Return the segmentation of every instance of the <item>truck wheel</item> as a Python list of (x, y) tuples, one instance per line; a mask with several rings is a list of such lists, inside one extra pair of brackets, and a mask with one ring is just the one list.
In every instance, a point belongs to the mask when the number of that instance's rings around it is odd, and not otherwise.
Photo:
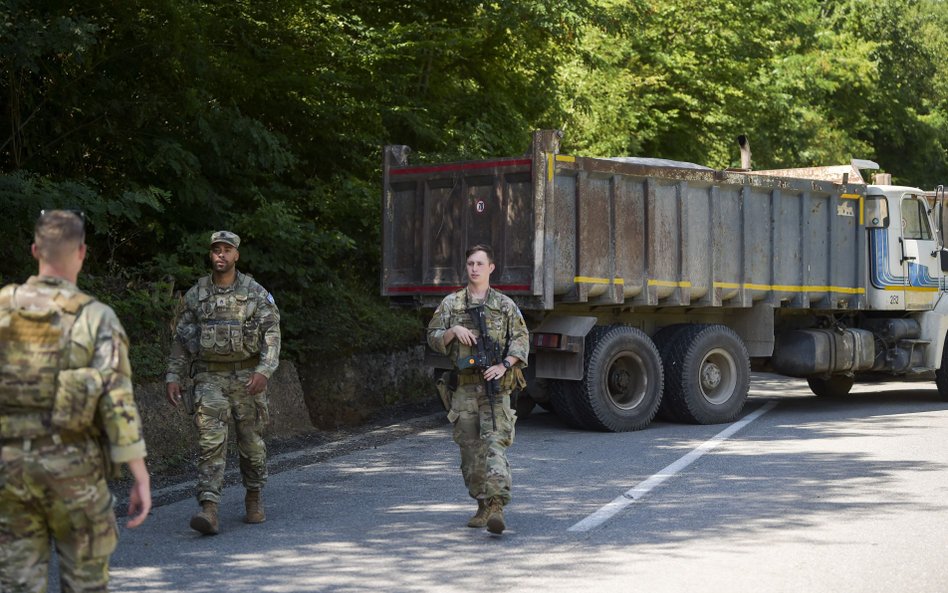
[(515, 411), (517, 415), (518, 420), (523, 420), (530, 416), (536, 404), (535, 400), (528, 394), (526, 390), (521, 390), (516, 399)]
[(948, 401), (948, 335), (946, 335), (945, 341), (943, 348), (942, 358), (940, 367), (935, 372), (935, 381), (939, 397), (942, 401)]
[(535, 404), (548, 411), (552, 411), (552, 407), (550, 403), (550, 397), (549, 390), (550, 380), (543, 378), (532, 378), (527, 377), (527, 386), (522, 393), (528, 395), (533, 400)]
[(579, 382), (580, 396), (576, 401), (581, 423), (590, 429), (616, 432), (642, 429), (650, 423), (658, 411), (662, 394), (663, 378), (660, 354), (652, 341), (642, 330), (626, 326), (613, 326), (591, 333), (587, 345), (585, 377)]
[(747, 398), (750, 381), (750, 365), (749, 356), (739, 336), (731, 329), (722, 325), (693, 325), (688, 331), (680, 333), (667, 352), (665, 400), (670, 411), (678, 419), (685, 422), (701, 424), (711, 424), (731, 422), (739, 415)]
[(845, 375), (834, 375), (827, 379), (812, 377), (807, 379), (809, 387), (814, 394), (821, 397), (832, 398), (839, 398), (848, 395), (854, 383), (854, 377), (850, 377)]
[[(678, 337), (684, 332), (689, 330), (695, 326), (688, 324), (673, 324), (662, 328), (655, 333), (652, 337), (661, 357), (664, 376), (668, 376), (671, 363), (669, 355), (674, 344)], [(674, 422), (678, 422), (682, 421), (675, 413), (669, 404), (669, 398), (663, 396), (658, 412), (657, 417), (663, 420)], [(665, 385), (666, 391), (668, 386), (666, 378)]]
[(580, 413), (576, 406), (576, 403), (580, 396), (579, 385), (579, 381), (563, 380), (550, 380), (549, 387), (550, 403), (555, 414), (569, 426), (573, 428), (583, 429), (586, 428), (580, 421)]

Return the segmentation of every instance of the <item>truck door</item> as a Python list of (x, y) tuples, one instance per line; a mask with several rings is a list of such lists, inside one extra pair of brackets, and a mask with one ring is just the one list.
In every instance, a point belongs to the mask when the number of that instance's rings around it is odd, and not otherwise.
[(935, 238), (929, 215), (928, 201), (923, 197), (908, 192), (901, 196), (900, 212), (901, 216), (900, 258), (902, 269), (902, 281), (904, 293), (903, 301), (905, 310), (928, 310), (933, 307), (939, 288), (940, 267)]

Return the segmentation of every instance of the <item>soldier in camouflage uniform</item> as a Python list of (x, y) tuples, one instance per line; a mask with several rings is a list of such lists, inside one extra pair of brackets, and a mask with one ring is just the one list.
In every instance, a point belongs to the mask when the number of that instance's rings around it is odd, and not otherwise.
[(211, 234), (211, 254), (212, 274), (202, 278), (185, 294), (183, 311), (178, 319), (166, 378), (167, 396), (171, 404), (177, 406), (182, 400), (181, 379), (189, 374), (193, 380), (193, 401), (189, 402), (199, 434), (200, 454), (198, 464), (197, 500), (203, 509), (191, 518), (190, 527), (205, 535), (219, 533), (218, 509), (223, 483), (229, 418), (234, 417), (242, 478), (246, 490), (245, 505), (247, 523), (260, 523), (266, 520), (260, 491), (267, 481), (266, 453), (263, 432), (269, 419), (266, 387), (269, 379), (278, 366), (281, 341), (278, 309), (272, 296), (250, 276), (237, 271), (235, 265), (239, 258), (240, 238), (232, 232), (220, 231)]
[[(525, 387), (525, 383), (521, 369), (525, 367), (529, 351), (528, 331), (520, 311), (512, 299), (489, 287), (489, 278), (495, 267), (491, 247), (477, 244), (466, 252), (467, 287), (446, 297), (436, 310), (428, 327), (427, 337), (430, 347), (455, 362), (470, 355), (479, 335), (468, 308), (484, 305), (487, 329), (492, 338), (504, 348), (503, 361), (480, 372), (472, 369), (457, 370), (457, 387), (450, 397), (448, 418), (454, 425), (453, 438), (460, 448), (462, 474), (470, 496), (478, 501), (478, 509), (467, 525), (473, 528), (486, 527), (491, 533), (500, 534), (506, 527), (503, 508), (510, 501), (511, 476), (505, 450), (513, 443), (516, 416), (511, 407), (510, 396), (512, 389)], [(485, 389), (487, 380), (499, 380), (500, 389), (495, 400), (493, 414), (496, 421), (496, 431), (493, 427), (492, 412)]]
[(150, 482), (144, 459), (146, 453), (138, 411), (133, 396), (126, 334), (112, 309), (78, 290), (76, 283), (86, 252), (82, 217), (70, 211), (44, 211), (36, 225), (32, 250), (40, 271), (21, 285), (9, 285), (0, 290), (0, 475), (0, 590), (4, 593), (46, 592), (51, 537), (54, 541), (59, 563), (62, 592), (107, 592), (109, 559), (118, 541), (112, 496), (106, 482), (120, 463), (126, 463), (134, 479), (129, 496), (129, 528), (142, 524), (151, 508)]

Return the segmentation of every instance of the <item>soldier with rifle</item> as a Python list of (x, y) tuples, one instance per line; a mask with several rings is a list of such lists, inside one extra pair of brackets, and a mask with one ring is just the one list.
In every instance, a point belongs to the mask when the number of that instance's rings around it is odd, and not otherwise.
[(491, 533), (500, 534), (506, 527), (503, 508), (511, 499), (511, 476), (505, 450), (513, 443), (516, 416), (510, 402), (511, 390), (523, 388), (525, 383), (521, 369), (525, 367), (529, 350), (528, 332), (522, 315), (513, 300), (489, 286), (490, 276), (495, 268), (491, 247), (476, 244), (466, 252), (467, 286), (445, 298), (436, 310), (428, 327), (428, 342), (432, 349), (449, 357), (456, 365), (449, 381), (448, 417), (454, 426), (453, 438), (460, 448), (462, 474), (470, 496), (478, 501), (478, 510), (466, 525), (473, 528), (486, 527)]
[[(184, 307), (176, 321), (166, 380), (166, 395), (172, 405), (184, 404), (198, 429), (199, 445), (197, 499), (202, 509), (190, 518), (190, 527), (205, 535), (216, 535), (220, 529), (218, 507), (223, 494), (229, 418), (233, 418), (243, 485), (246, 489), (244, 523), (259, 524), (266, 520), (261, 490), (268, 480), (266, 444), (262, 435), (270, 417), (267, 390), (269, 379), (278, 367), (281, 344), (280, 315), (273, 296), (250, 276), (238, 271), (240, 237), (231, 231), (216, 231), (210, 237), (211, 274), (202, 278), (184, 295)], [(192, 378), (193, 391), (182, 390), (181, 383), (186, 375)]]

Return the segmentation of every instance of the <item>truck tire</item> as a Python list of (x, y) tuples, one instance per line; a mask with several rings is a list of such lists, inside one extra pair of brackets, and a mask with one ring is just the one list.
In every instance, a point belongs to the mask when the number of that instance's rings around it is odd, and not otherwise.
[(742, 410), (748, 394), (750, 379), (750, 362), (748, 353), (739, 336), (731, 329), (722, 325), (692, 325), (688, 331), (679, 333), (667, 353), (665, 369), (666, 390), (663, 397), (670, 412), (680, 421), (699, 424), (713, 424), (730, 422), (737, 418)]
[(935, 381), (939, 397), (943, 401), (948, 401), (948, 335), (946, 335), (943, 347), (942, 358), (940, 367), (935, 372)]
[[(575, 380), (551, 380), (549, 384), (549, 395), (554, 413), (564, 421), (569, 427), (590, 430), (596, 429), (586, 421), (584, 411), (578, 404), (578, 400), (582, 398), (581, 381)], [(585, 343), (584, 369), (588, 368), (589, 355), (598, 339), (609, 330), (611, 326), (594, 326), (586, 336)]]
[(527, 386), (522, 392), (521, 396), (526, 395), (537, 405), (543, 409), (549, 411), (553, 411), (550, 401), (550, 397), (549, 390), (550, 380), (543, 378), (539, 378), (527, 376)]
[[(652, 337), (652, 339), (658, 349), (662, 361), (663, 371), (667, 377), (667, 370), (670, 364), (669, 355), (676, 340), (682, 333), (689, 330), (693, 325), (683, 323), (666, 326), (658, 330)], [(659, 419), (672, 422), (680, 422), (683, 420), (679, 419), (669, 404), (668, 398), (663, 395), (657, 416)], [(667, 378), (664, 385), (667, 390)]]
[(587, 428), (580, 422), (580, 413), (576, 406), (576, 403), (580, 396), (579, 385), (580, 381), (564, 380), (551, 380), (549, 386), (550, 403), (555, 414), (568, 426), (572, 428), (583, 429)]
[(829, 379), (815, 377), (807, 378), (808, 385), (813, 393), (818, 396), (828, 398), (840, 398), (848, 395), (854, 383), (854, 377), (843, 375), (832, 375)]
[(527, 390), (521, 390), (519, 394), (516, 398), (515, 410), (518, 420), (522, 420), (528, 418), (531, 414), (536, 404), (535, 400), (528, 394)]
[(587, 344), (585, 376), (579, 383), (580, 397), (575, 401), (580, 423), (589, 429), (616, 432), (639, 430), (646, 427), (656, 415), (662, 397), (663, 377), (660, 355), (652, 340), (639, 329), (621, 325), (598, 329), (590, 334)]

